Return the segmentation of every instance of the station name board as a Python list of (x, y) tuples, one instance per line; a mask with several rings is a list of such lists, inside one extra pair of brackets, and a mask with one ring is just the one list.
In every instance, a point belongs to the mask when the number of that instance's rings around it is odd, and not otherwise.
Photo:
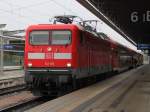
[(140, 50), (146, 50), (150, 49), (150, 44), (137, 44), (137, 49)]
[[(9, 44), (5, 44), (4, 46), (3, 44), (3, 49), (6, 50), (24, 50), (24, 47), (23, 46), (13, 45)], [(0, 48), (1, 50), (1, 45)]]

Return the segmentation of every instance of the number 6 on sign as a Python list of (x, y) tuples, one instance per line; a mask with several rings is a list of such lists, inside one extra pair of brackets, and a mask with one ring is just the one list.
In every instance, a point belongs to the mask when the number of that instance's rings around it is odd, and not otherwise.
[(138, 22), (138, 15), (137, 17), (138, 12), (132, 12), (131, 15), (131, 21), (134, 22)]

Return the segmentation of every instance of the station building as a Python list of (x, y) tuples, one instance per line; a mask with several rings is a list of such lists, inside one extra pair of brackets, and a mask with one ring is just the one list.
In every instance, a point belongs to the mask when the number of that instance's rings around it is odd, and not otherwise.
[[(24, 49), (25, 42), (24, 37), (20, 36), (14, 36), (11, 38), (3, 37), (3, 66), (6, 67), (10, 66), (13, 67), (11, 66), (18, 67), (23, 67), (23, 63)], [(1, 40), (0, 43), (1, 44), (2, 44)]]

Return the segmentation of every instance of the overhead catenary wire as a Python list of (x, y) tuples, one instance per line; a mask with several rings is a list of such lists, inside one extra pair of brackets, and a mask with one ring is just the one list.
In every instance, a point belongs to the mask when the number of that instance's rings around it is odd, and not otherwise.
[[(38, 19), (33, 18), (30, 16), (25, 16), (19, 13), (14, 12), (17, 10), (21, 11), (22, 10), (29, 10), (28, 8), (31, 8), (36, 7), (36, 6), (45, 4), (49, 2), (53, 2), (54, 3), (60, 7), (61, 7), (66, 10), (70, 12), (75, 14), (75, 12), (74, 12), (70, 9), (69, 9), (65, 6), (59, 3), (54, 0), (47, 0), (45, 1), (44, 1), (32, 4), (25, 6), (20, 7), (17, 5), (10, 3), (6, 1), (2, 1), (2, 2), (11, 6), (12, 5), (17, 7), (19, 8), (14, 8), (10, 10), (0, 9), (1, 12), (3, 12), (18, 16), (18, 17), (23, 18), (30, 20), (35, 21), (38, 23), (41, 21), (36, 20)], [(38, 14), (42, 15), (43, 17), (43, 12), (40, 13), (38, 10)], [(36, 13), (34, 12), (36, 11), (33, 11), (30, 9), (30, 12)], [(47, 18), (49, 14), (45, 14), (45, 15)]]
[[(44, 2), (40, 2), (36, 4), (35, 3), (33, 4), (29, 4), (31, 5), (21, 7), (18, 5), (12, 4), (6, 1), (2, 1), (2, 2), (11, 6), (12, 5), (18, 8), (14, 8), (10, 10), (5, 10), (5, 12), (9, 13), (10, 12), (16, 15), (23, 17), (23, 15), (19, 13), (14, 12), (17, 11), (26, 10), (24, 11), (29, 10), (29, 12), (31, 12), (35, 13), (37, 11), (34, 11), (28, 8), (33, 8), (35, 6), (42, 5), (46, 4), (49, 0), (48, 0)], [(43, 16), (47, 16), (48, 18), (48, 14), (45, 13), (44, 15), (44, 12), (40, 12), (39, 9), (37, 13)], [(29, 16), (29, 18), (31, 18), (35, 20), (35, 18), (33, 18)], [(0, 10), (4, 10), (2, 9), (0, 9)], [(38, 20), (36, 20), (36, 21), (37, 21)]]
[(28, 18), (30, 17), (19, 14), (15, 13), (15, 12), (10, 10), (0, 9), (0, 12), (4, 12), (7, 13), (18, 16), (18, 17), (25, 18), (29, 20), (33, 20), (39, 22), (33, 18)]
[(69, 8), (68, 8), (65, 6), (61, 4), (55, 0), (50, 0), (53, 2), (60, 7), (61, 7), (72, 13), (76, 15), (79, 15), (73, 11)]

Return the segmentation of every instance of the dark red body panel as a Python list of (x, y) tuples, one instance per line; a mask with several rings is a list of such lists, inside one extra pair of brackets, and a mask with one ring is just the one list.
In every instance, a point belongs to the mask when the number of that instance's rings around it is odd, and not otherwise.
[[(72, 69), (72, 70), (71, 74), (77, 76), (78, 78), (83, 77), (88, 77), (89, 75), (93, 75), (111, 71), (116, 70), (122, 70), (122, 68), (128, 68), (135, 65), (132, 64), (136, 64), (133, 61), (134, 54), (135, 54), (139, 55), (135, 52), (111, 40), (102, 39), (102, 38), (87, 31), (85, 31), (81, 28), (75, 25), (71, 24), (56, 24), (58, 25), (52, 24), (54, 25), (51, 24), (47, 25), (36, 25), (30, 26), (27, 30), (26, 36), (25, 53), (25, 61), (24, 59), (26, 69), (37, 68), (54, 68), (61, 69), (59, 68), (68, 69)], [(43, 30), (67, 30), (71, 31), (71, 43), (68, 45), (51, 45), (53, 46), (45, 45), (45, 46), (40, 45), (36, 46), (32, 45), (29, 44), (29, 33), (33, 31), (39, 31)], [(54, 54), (57, 53), (70, 53), (72, 58), (68, 59), (54, 59)], [(44, 59), (28, 59), (28, 53), (44, 53)], [(32, 67), (28, 67), (28, 63), (32, 63)], [(69, 68), (66, 63), (70, 63), (71, 65)], [(49, 47), (52, 50), (48, 51)]]
[[(53, 91), (56, 95), (56, 90), (60, 90), (66, 86), (65, 89), (69, 87), (76, 89), (77, 82), (87, 83), (83, 79), (88, 79), (87, 82), (89, 81), (89, 77), (94, 80), (100, 76), (103, 73), (115, 71), (119, 72), (131, 68), (135, 67), (142, 64), (142, 55), (118, 43), (113, 41), (108, 38), (103, 38), (95, 32), (90, 32), (79, 26), (71, 24), (48, 24), (46, 25), (33, 25), (29, 27), (26, 31), (25, 52), (24, 60), (25, 74), (25, 80), (28, 86), (32, 92), (36, 95), (43, 94), (53, 94)], [(56, 31), (58, 30), (66, 30), (71, 32), (71, 40), (70, 44), (58, 45), (51, 44), (51, 37), (52, 31)], [(38, 45), (30, 44), (31, 35), (33, 31), (48, 31), (49, 36), (48, 37), (49, 42), (45, 45)], [(44, 37), (40, 35), (40, 39)], [(57, 37), (61, 38), (63, 37), (55, 36)]]

